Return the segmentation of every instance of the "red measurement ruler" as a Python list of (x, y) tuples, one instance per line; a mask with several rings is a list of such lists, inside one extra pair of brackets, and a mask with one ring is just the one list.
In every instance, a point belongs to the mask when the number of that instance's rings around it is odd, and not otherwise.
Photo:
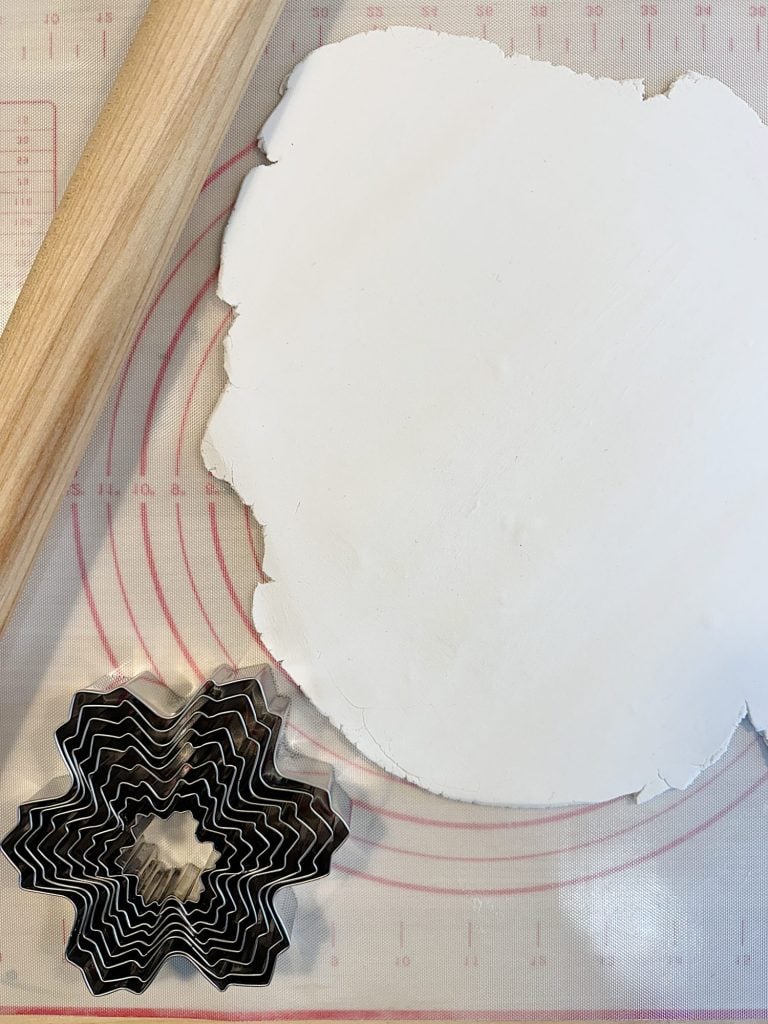
[(5, 319), (26, 275), (54, 212), (58, 200), (57, 171), (57, 108), (52, 100), (0, 100), (0, 315)]

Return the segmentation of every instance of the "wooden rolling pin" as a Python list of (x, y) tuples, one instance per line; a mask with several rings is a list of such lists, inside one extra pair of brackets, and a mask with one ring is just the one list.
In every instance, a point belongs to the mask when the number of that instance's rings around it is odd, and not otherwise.
[(41, 248), (0, 341), (0, 630), (5, 626), (50, 523), (65, 494), (155, 286), (177, 240), (285, 0), (153, 0)]

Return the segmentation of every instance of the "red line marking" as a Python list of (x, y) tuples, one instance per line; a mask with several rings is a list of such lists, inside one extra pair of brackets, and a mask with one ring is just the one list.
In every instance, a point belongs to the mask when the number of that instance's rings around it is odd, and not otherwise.
[(109, 642), (94, 599), (90, 584), (83, 548), (79, 517), (79, 511), (77, 503), (73, 503), (71, 507), (72, 525), (77, 561), (81, 582), (86, 598), (92, 620), (103, 649), (113, 671), (118, 669), (119, 663)]
[(183, 560), (188, 579), (197, 605), (214, 640), (224, 656), (229, 666), (235, 668), (236, 662), (220, 638), (205, 608), (196, 584), (189, 560), (182, 524), (180, 506), (178, 501), (175, 506), (177, 531)]
[(216, 507), (214, 502), (209, 502), (209, 518), (211, 535), (217, 560), (225, 586), (235, 609), (252, 637), (263, 647), (261, 636), (255, 628), (250, 616), (244, 610), (236, 591), (225, 560), (218, 528)]
[[(16, 127), (14, 128), (0, 128), (0, 138), (4, 135), (10, 135), (17, 136), (20, 134), (31, 136), (38, 135), (48, 135), (50, 130), (43, 128)], [(32, 101), (0, 101), (0, 103), (7, 104), (15, 102), (21, 104), (25, 104)]]
[(49, 100), (52, 112), (52, 134), (53, 164), (52, 169), (53, 181), (54, 207), (58, 205), (58, 114), (57, 105), (52, 101)]
[(216, 328), (195, 371), (184, 406), (181, 417), (175, 455), (174, 470), (176, 477), (180, 472), (180, 465), (184, 438), (188, 419), (193, 399), (205, 365), (211, 353), (225, 330), (231, 323), (233, 319), (233, 312), (229, 309)]
[(214, 1010), (210, 1009), (192, 1010), (177, 1007), (163, 1008), (136, 1007), (132, 1008), (88, 1006), (84, 1007), (12, 1006), (0, 1006), (0, 1014), (9, 1015), (80, 1017), (110, 1017), (127, 1019), (182, 1018), (236, 1022), (365, 1020), (370, 1021), (476, 1021), (523, 1024), (534, 1024), (543, 1019), (566, 1022), (594, 1022), (609, 1021), (624, 1022), (641, 1021), (646, 1022), (747, 1021), (768, 1019), (768, 1008), (703, 1008), (682, 1010), (678, 1008), (630, 1009), (562, 1010), (469, 1009), (465, 1010), (425, 1009), (356, 1008), (294, 1009), (255, 1011)]
[(228, 170), (248, 154), (258, 149), (258, 141), (253, 141), (240, 150), (209, 174), (202, 185), (201, 192), (205, 190)]
[(537, 920), (536, 927), (536, 947), (540, 949), (541, 943), (541, 922)]
[[(111, 476), (113, 459), (114, 443), (117, 419), (133, 359), (149, 324), (163, 296), (173, 280), (205, 236), (225, 217), (231, 212), (233, 206), (229, 205), (214, 218), (193, 241), (165, 279), (155, 296), (142, 322), (123, 367), (111, 416), (106, 459), (106, 476)], [(227, 170), (257, 147), (255, 142), (245, 147), (210, 174), (203, 184), (201, 194)]]
[(574, 887), (634, 868), (666, 853), (700, 834), (721, 820), (768, 781), (768, 770), (736, 798), (706, 820), (693, 827), (683, 834), (657, 848), (621, 864), (569, 879), (507, 888), (493, 888), (463, 889), (427, 885), (393, 879), (371, 874), (337, 863), (335, 870), (351, 876), (387, 887), (417, 892), (455, 896), (514, 896), (545, 892)]
[(218, 266), (208, 277), (200, 287), (185, 311), (178, 325), (164, 354), (154, 382), (145, 419), (140, 452), (140, 476), (145, 477), (147, 471), (148, 453), (150, 434), (162, 386), (173, 355), (193, 316), (206, 294), (215, 283), (218, 277)]
[(167, 604), (154, 559), (150, 537), (146, 502), (141, 502), (140, 512), (143, 540), (149, 570), (155, 592), (167, 624), (180, 651), (191, 668), (201, 683), (206, 678), (197, 665), (185, 644), (179, 632), (178, 628)]
[(127, 380), (135, 354), (145, 334), (150, 321), (157, 309), (162, 298), (176, 276), (206, 235), (225, 217), (232, 211), (231, 205), (217, 215), (193, 241), (164, 281), (154, 298), (140, 326), (122, 370), (110, 421), (110, 428), (107, 447), (105, 475), (109, 477), (112, 473), (114, 444), (117, 419)]
[(634, 832), (677, 810), (684, 804), (698, 796), (731, 770), (762, 741), (755, 737), (741, 752), (726, 763), (721, 765), (702, 782), (689, 788), (673, 803), (638, 821), (602, 835), (594, 836), (568, 846), (516, 854), (485, 857), (427, 853), (421, 850), (413, 850), (386, 845), (375, 840), (355, 835), (350, 836), (350, 840), (402, 856), (408, 856), (426, 860), (431, 860), (466, 863), (506, 863), (539, 859), (573, 853), (579, 850), (606, 843)]
[[(378, 778), (388, 778), (388, 773), (381, 769), (375, 768), (365, 762), (363, 755), (360, 755), (358, 760), (353, 760), (326, 745), (288, 720), (286, 724), (287, 731), (292, 731), (310, 743), (324, 754), (337, 762), (351, 766), (360, 771)], [(406, 780), (390, 776), (391, 781), (395, 781), (407, 786), (414, 785)], [(267, 649), (267, 655), (274, 666), (275, 662)], [(283, 674), (288, 675), (283, 668)]]
[(729, 36), (729, 51), (733, 52), (734, 48), (734, 41), (733, 36)]
[(625, 798), (618, 798), (599, 804), (581, 806), (549, 815), (541, 815), (534, 818), (495, 822), (482, 822), (461, 820), (455, 821), (429, 818), (379, 807), (362, 800), (355, 800), (354, 804), (362, 809), (396, 820), (433, 827), (455, 830), (468, 830), (491, 831), (527, 828), (561, 821), (594, 813), (617, 802), (621, 802)]
[(106, 507), (109, 541), (116, 575), (121, 596), (135, 635), (150, 666), (159, 683), (165, 685), (164, 680), (145, 642), (135, 617), (131, 603), (128, 596), (123, 577), (117, 552), (114, 529), (112, 503), (108, 501)]

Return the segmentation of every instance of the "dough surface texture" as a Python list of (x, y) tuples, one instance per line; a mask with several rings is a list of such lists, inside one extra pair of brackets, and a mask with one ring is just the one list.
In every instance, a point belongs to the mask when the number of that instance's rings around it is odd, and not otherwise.
[(247, 176), (224, 241), (219, 294), (237, 311), (226, 345), (228, 385), (208, 426), (202, 452), (211, 471), (229, 481), (265, 529), (265, 583), (256, 587), (252, 618), (270, 651), (320, 709), (374, 762), (435, 792), (470, 801), (530, 805), (566, 804), (687, 786), (722, 750), (746, 713), (761, 731), (768, 723), (768, 133), (751, 110), (718, 81), (687, 74), (666, 95), (644, 100), (641, 83), (600, 80), (502, 52), (485, 41), (401, 29), (358, 36), (315, 52), (297, 68), (260, 138), (269, 162)]

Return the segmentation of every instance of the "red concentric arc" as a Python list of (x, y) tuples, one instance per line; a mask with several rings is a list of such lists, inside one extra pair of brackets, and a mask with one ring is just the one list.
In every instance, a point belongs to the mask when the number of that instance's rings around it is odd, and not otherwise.
[(117, 420), (128, 378), (136, 352), (144, 336), (148, 326), (164, 295), (179, 272), (209, 232), (231, 212), (234, 206), (230, 205), (208, 224), (205, 228), (193, 241), (162, 283), (149, 308), (141, 324), (122, 369), (110, 418), (106, 457), (105, 474), (108, 478), (112, 475), (114, 444)]
[(77, 503), (73, 503), (71, 507), (71, 517), (76, 556), (81, 582), (94, 626), (112, 671), (118, 670), (118, 661), (108, 639), (93, 596), (83, 549), (79, 517), (79, 511)]
[[(198, 385), (204, 369), (211, 354), (226, 330), (233, 320), (233, 312), (229, 309), (217, 326), (194, 373), (184, 405), (181, 418), (177, 440), (174, 467), (175, 476), (179, 477), (183, 445), (189, 415)], [(253, 551), (253, 541), (251, 537), (251, 546)]]
[(737, 797), (708, 818), (679, 836), (654, 849), (623, 863), (572, 878), (523, 886), (496, 888), (461, 888), (443, 887), (403, 881), (372, 874), (340, 864), (336, 865), (335, 870), (382, 886), (427, 894), (450, 896), (477, 896), (488, 897), (519, 896), (560, 890), (596, 881), (641, 865), (676, 848), (710, 828), (747, 799), (768, 781), (768, 771), (764, 773)]
[(141, 502), (140, 509), (141, 526), (145, 552), (152, 582), (156, 595), (166, 621), (173, 637), (180, 651), (200, 683), (204, 682), (206, 677), (195, 661), (183, 640), (167, 603), (154, 558), (149, 530), (147, 507), (146, 502)]
[(705, 791), (752, 752), (761, 739), (754, 737), (740, 753), (710, 773), (704, 781), (690, 787), (676, 800), (653, 814), (614, 831), (563, 847), (517, 854), (479, 857), (427, 853), (421, 850), (413, 850), (396, 847), (357, 835), (351, 835), (350, 840), (379, 850), (417, 859), (455, 863), (504, 863), (533, 860), (573, 853), (583, 849), (604, 844), (625, 836), (645, 827), (676, 810)]
[(215, 503), (209, 502), (208, 508), (210, 529), (211, 536), (217, 561), (225, 586), (236, 611), (251, 636), (263, 650), (267, 650), (264, 646), (260, 635), (256, 629), (250, 616), (244, 609), (235, 589), (224, 555), (218, 528), (217, 511)]
[(177, 531), (183, 560), (188, 580), (198, 607), (214, 640), (231, 668), (236, 668), (236, 661), (229, 652), (214, 627), (201, 598), (188, 557), (181, 517), (181, 510), (178, 501), (175, 507)]
[(164, 354), (154, 382), (146, 415), (141, 444), (139, 472), (142, 477), (146, 476), (150, 435), (156, 409), (161, 389), (173, 355), (184, 333), (205, 295), (214, 285), (218, 276), (218, 266), (206, 279), (193, 298), (183, 315)]
[(107, 520), (110, 545), (115, 571), (122, 600), (135, 634), (144, 654), (148, 661), (157, 680), (161, 685), (165, 685), (164, 680), (146, 644), (135, 617), (132, 606), (127, 593), (118, 557), (114, 529), (112, 503), (107, 502)]

